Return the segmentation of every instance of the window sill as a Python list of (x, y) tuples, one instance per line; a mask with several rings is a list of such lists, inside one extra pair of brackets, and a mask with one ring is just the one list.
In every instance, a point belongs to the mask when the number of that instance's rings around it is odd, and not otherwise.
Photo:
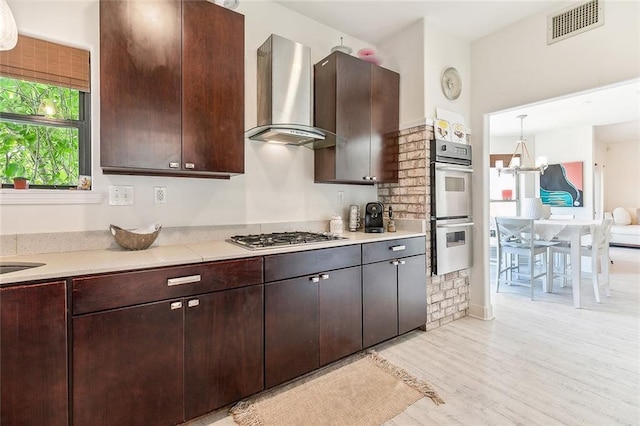
[(75, 190), (37, 189), (18, 190), (14, 189), (0, 189), (0, 205), (30, 205), (65, 204), (98, 204), (102, 202), (102, 194), (98, 192), (92, 191)]

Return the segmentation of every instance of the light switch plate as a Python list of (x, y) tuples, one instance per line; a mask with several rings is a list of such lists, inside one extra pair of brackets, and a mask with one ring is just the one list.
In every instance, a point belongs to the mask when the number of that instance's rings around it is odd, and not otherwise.
[(109, 205), (134, 205), (134, 191), (133, 186), (109, 186)]

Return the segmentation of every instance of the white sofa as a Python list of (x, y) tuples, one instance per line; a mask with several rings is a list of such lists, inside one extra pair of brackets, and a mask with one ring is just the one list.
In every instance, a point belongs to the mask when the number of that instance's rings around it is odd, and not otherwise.
[(607, 216), (613, 218), (614, 222), (611, 228), (611, 232), (610, 245), (615, 246), (635, 247), (640, 248), (640, 225), (637, 220), (640, 216), (640, 209), (636, 208), (628, 208), (616, 207), (612, 213), (607, 213)]

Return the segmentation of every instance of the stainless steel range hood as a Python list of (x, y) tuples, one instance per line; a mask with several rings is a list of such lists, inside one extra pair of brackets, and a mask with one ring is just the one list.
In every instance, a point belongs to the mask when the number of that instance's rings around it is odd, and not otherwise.
[(245, 136), (252, 140), (305, 146), (312, 148), (320, 141), (324, 140), (328, 132), (312, 126), (312, 76), (310, 54), (310, 48), (300, 43), (272, 34), (257, 51), (257, 127), (246, 131)]

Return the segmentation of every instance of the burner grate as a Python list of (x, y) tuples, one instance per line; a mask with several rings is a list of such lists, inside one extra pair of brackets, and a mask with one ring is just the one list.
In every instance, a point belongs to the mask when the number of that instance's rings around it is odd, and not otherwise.
[(329, 233), (319, 233), (311, 232), (296, 231), (292, 232), (280, 232), (265, 234), (258, 234), (240, 235), (232, 236), (229, 241), (251, 250), (271, 248), (282, 246), (308, 244), (345, 239), (347, 238)]

